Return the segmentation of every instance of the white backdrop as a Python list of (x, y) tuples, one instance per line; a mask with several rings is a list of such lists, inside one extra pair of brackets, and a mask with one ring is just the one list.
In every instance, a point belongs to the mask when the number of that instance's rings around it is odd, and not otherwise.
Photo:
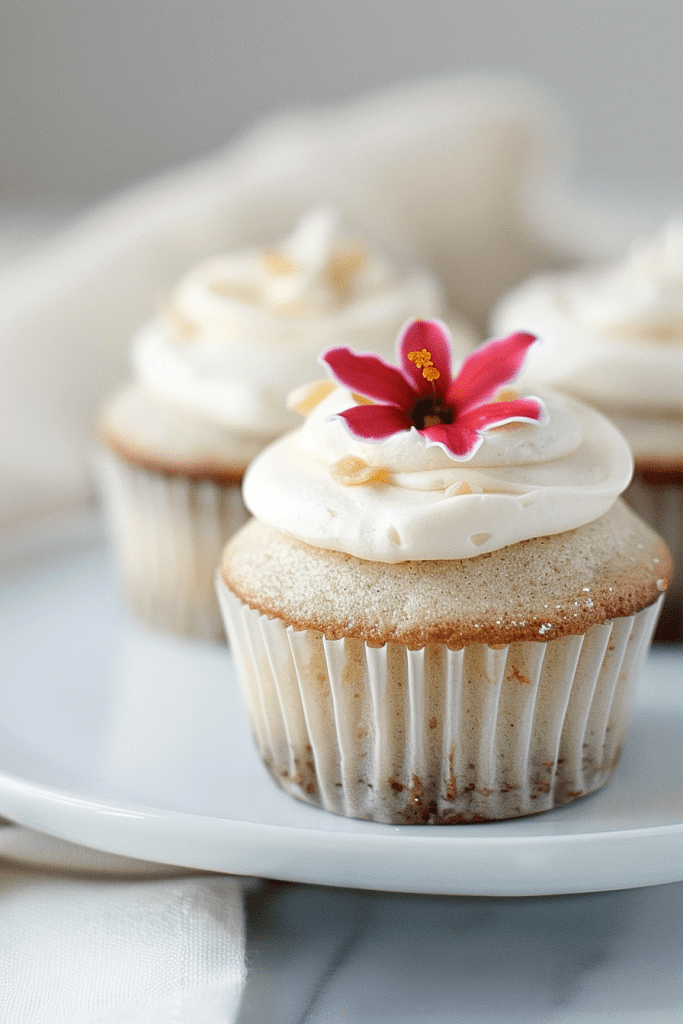
[(683, 6), (678, 0), (480, 0), (344, 0), (112, 0), (5, 0), (0, 9), (0, 202), (48, 201), (83, 206), (139, 179), (219, 148), (262, 117), (294, 107), (333, 103), (398, 83), (453, 72), (482, 70), (524, 74), (553, 90), (577, 141), (576, 175), (583, 186), (604, 194), (655, 196), (677, 203), (683, 167), (683, 133), (681, 129)]

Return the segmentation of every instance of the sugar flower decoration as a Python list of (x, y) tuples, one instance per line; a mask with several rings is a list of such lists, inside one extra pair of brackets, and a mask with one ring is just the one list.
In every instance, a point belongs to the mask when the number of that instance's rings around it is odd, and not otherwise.
[(465, 358), (457, 375), (453, 378), (450, 337), (446, 326), (436, 320), (414, 320), (405, 327), (398, 339), (399, 367), (392, 365), (376, 355), (355, 353), (347, 347), (330, 348), (321, 357), (337, 383), (353, 392), (360, 404), (338, 414), (352, 435), (364, 441), (381, 441), (400, 432), (414, 429), (425, 438), (428, 445), (439, 445), (454, 460), (470, 459), (483, 442), (482, 431), (514, 422), (539, 423), (544, 419), (545, 409), (537, 398), (506, 398), (498, 393), (519, 373), (529, 347), (537, 340), (534, 335), (521, 332), (487, 342)]

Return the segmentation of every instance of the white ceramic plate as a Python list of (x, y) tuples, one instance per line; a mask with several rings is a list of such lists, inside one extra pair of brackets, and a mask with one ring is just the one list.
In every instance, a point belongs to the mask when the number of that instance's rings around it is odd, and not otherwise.
[(118, 598), (109, 553), (98, 532), (79, 528), (64, 535), (35, 538), (21, 549), (0, 551), (0, 647), (3, 670), (0, 685), (0, 814), (42, 831), (105, 851), (187, 867), (315, 883), (415, 892), (492, 895), (559, 894), (641, 886), (683, 880), (683, 650), (676, 648), (653, 651), (644, 667), (630, 739), (615, 777), (603, 791), (560, 810), (532, 818), (484, 825), (440, 827), (384, 826), (337, 817), (294, 801), (274, 785), (253, 752), (227, 649), (157, 635), (129, 621)]

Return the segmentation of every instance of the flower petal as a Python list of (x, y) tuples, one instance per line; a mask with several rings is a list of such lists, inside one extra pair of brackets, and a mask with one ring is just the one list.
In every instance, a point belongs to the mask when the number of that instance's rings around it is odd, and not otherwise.
[(534, 423), (542, 421), (546, 414), (545, 408), (540, 400), (533, 398), (526, 398), (504, 402), (496, 402), (478, 406), (457, 418), (452, 424), (442, 424), (426, 428), (419, 432), (427, 437), (429, 443), (439, 445), (452, 457), (458, 460), (466, 460), (472, 457), (483, 442), (482, 432), (487, 429), (517, 421)]
[(419, 432), (427, 438), (429, 444), (437, 445), (443, 448), (449, 456), (457, 460), (465, 460), (473, 456), (482, 443), (483, 439), (479, 430), (457, 421), (449, 425), (443, 424), (432, 426)]
[(398, 340), (398, 349), (401, 366), (405, 375), (410, 379), (414, 388), (420, 396), (432, 392), (432, 385), (423, 375), (422, 370), (413, 362), (408, 359), (408, 353), (425, 349), (432, 355), (432, 365), (439, 371), (439, 377), (434, 382), (434, 387), (439, 394), (445, 395), (452, 381), (452, 361), (450, 337), (447, 327), (438, 320), (412, 320), (403, 330)]
[(461, 425), (475, 429), (482, 430), (507, 423), (516, 421), (536, 423), (542, 421), (545, 415), (545, 408), (539, 399), (532, 398), (525, 398), (502, 402), (496, 402), (480, 405), (459, 416), (457, 422)]
[(383, 402), (402, 407), (411, 407), (415, 400), (414, 392), (405, 376), (399, 369), (373, 354), (357, 354), (347, 347), (334, 347), (321, 354), (320, 360), (327, 365), (335, 380), (344, 387), (376, 401)]
[(525, 332), (517, 332), (504, 338), (489, 341), (466, 357), (456, 378), (449, 389), (448, 400), (459, 415), (491, 399), (502, 386), (513, 380), (523, 365), (528, 348), (537, 340), (536, 336)]
[(344, 421), (351, 434), (360, 439), (374, 441), (380, 441), (402, 431), (410, 430), (411, 425), (410, 418), (408, 414), (394, 405), (367, 405), (355, 406), (336, 415)]

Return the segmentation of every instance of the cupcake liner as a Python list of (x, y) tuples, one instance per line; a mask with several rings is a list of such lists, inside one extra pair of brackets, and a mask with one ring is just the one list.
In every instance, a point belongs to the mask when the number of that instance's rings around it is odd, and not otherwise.
[(450, 824), (511, 818), (541, 812), (596, 790), (609, 779), (618, 761), (629, 723), (637, 675), (654, 630), (662, 599), (633, 616), (593, 626), (585, 635), (495, 647), (475, 643), (456, 651), (437, 643), (415, 651), (393, 642), (375, 648), (356, 638), (329, 640), (316, 631), (300, 631), (247, 607), (219, 578), (218, 593), (252, 729), (261, 758), (277, 782), (291, 795), (337, 814), (393, 824)]
[(673, 558), (674, 574), (666, 594), (662, 614), (654, 640), (683, 641), (683, 472), (668, 474), (651, 474), (636, 467), (633, 480), (623, 496), (631, 508), (663, 538)]
[(220, 485), (207, 480), (197, 481), (181, 476), (153, 472), (129, 463), (107, 450), (97, 453), (96, 467), (118, 561), (119, 572), (129, 605), (137, 616), (154, 627), (203, 639), (224, 639), (224, 630), (214, 588), (215, 569), (224, 543), (248, 518), (238, 485)]

